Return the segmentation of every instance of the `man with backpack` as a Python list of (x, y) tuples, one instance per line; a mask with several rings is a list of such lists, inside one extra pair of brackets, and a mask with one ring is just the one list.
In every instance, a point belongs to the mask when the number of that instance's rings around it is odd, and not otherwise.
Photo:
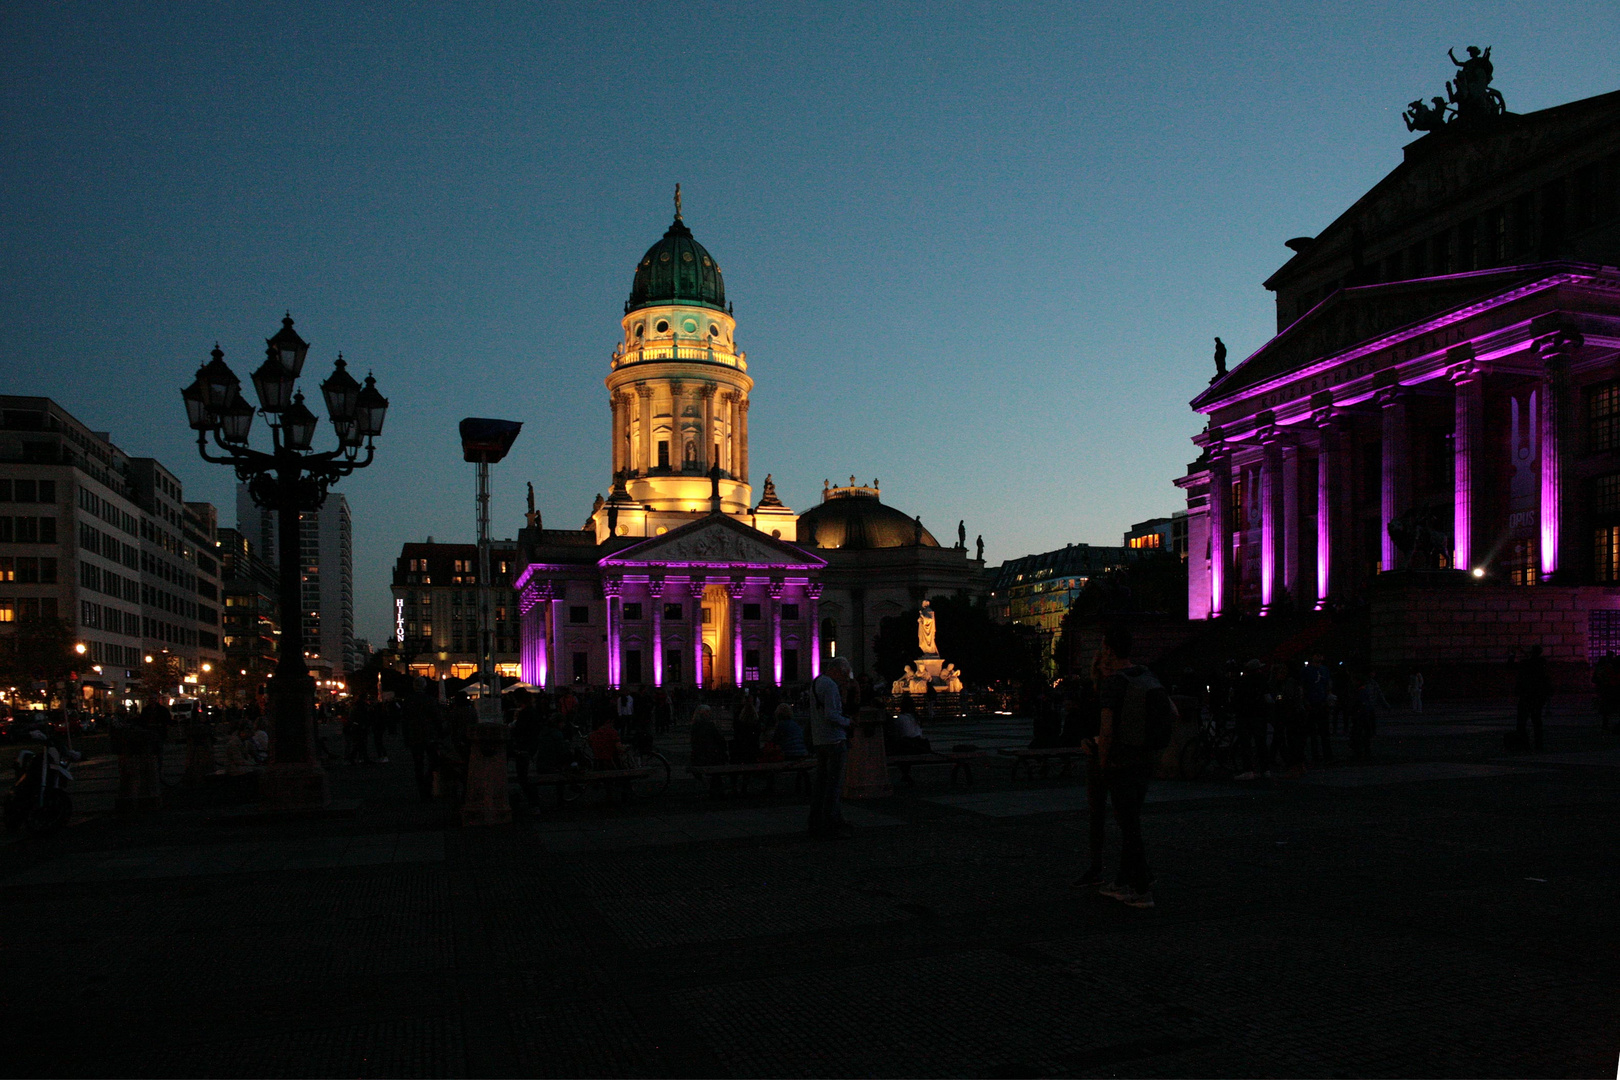
[(1151, 889), (1154, 879), (1147, 861), (1141, 829), (1141, 812), (1157, 756), (1168, 746), (1177, 710), (1156, 676), (1130, 658), (1134, 643), (1129, 628), (1118, 624), (1105, 630), (1102, 648), (1103, 662), (1112, 673), (1105, 679), (1101, 693), (1100, 730), (1096, 740), (1099, 766), (1111, 799), (1123, 841), (1116, 883), (1102, 888), (1101, 893), (1135, 908), (1154, 907)]
[(814, 680), (811, 690), (812, 730), (818, 760), (809, 821), (809, 832), (812, 837), (832, 839), (848, 836), (854, 831), (842, 818), (840, 800), (848, 735), (852, 722), (846, 715), (845, 699), (854, 685), (850, 661), (843, 657), (834, 657), (825, 672)]

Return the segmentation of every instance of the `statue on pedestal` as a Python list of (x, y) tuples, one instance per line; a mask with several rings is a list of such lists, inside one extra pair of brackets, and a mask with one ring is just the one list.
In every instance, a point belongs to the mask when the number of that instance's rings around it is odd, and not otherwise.
[(918, 643), (924, 657), (932, 657), (937, 656), (936, 628), (936, 618), (928, 600), (924, 600), (919, 611), (917, 620), (918, 628)]

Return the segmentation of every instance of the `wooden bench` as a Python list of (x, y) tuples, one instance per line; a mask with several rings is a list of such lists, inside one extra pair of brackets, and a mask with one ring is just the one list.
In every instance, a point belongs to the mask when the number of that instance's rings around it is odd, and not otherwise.
[(534, 785), (550, 785), (556, 787), (558, 804), (563, 804), (565, 789), (572, 785), (583, 786), (594, 783), (623, 782), (627, 791), (630, 782), (649, 778), (653, 773), (649, 769), (591, 770), (582, 769), (561, 773), (549, 773), (537, 775), (529, 778)]
[(689, 766), (687, 772), (701, 783), (707, 780), (715, 781), (727, 777), (732, 778), (734, 790), (740, 780), (759, 775), (771, 777), (773, 781), (776, 774), (789, 773), (795, 774), (795, 791), (802, 787), (809, 788), (808, 773), (816, 767), (816, 758), (803, 758), (783, 761), (701, 766)]
[(951, 751), (935, 751), (930, 753), (887, 756), (887, 765), (899, 768), (903, 779), (910, 781), (909, 768), (916, 766), (950, 764), (952, 768), (950, 782), (955, 785), (959, 771), (964, 778), (965, 786), (972, 786), (972, 763), (976, 761), (989, 760), (991, 755), (978, 751), (965, 752)]
[(1079, 746), (1035, 749), (1019, 748), (1003, 748), (998, 752), (1012, 760), (1011, 779), (1016, 780), (1020, 767), (1024, 769), (1029, 779), (1035, 780), (1035, 766), (1039, 762), (1041, 778), (1047, 777), (1051, 762), (1061, 762), (1060, 776), (1068, 774), (1074, 762), (1087, 756)]

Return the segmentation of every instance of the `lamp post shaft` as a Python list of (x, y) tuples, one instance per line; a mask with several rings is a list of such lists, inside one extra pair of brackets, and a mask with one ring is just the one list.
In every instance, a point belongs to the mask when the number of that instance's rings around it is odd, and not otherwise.
[(313, 686), (305, 660), (302, 585), (302, 530), (297, 461), (280, 469), (277, 479), (277, 502), (281, 620), (278, 661), (271, 692), (275, 704), (274, 759), (278, 764), (314, 763), (312, 711)]

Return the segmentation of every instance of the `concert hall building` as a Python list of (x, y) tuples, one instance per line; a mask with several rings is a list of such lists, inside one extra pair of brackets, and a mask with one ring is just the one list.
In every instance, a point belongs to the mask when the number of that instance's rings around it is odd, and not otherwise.
[(1191, 401), (1208, 425), (1194, 439), (1201, 453), (1182, 478), (1190, 521), (1189, 617), (1367, 608), (1373, 664), (1389, 668), (1497, 665), (1537, 643), (1566, 671), (1620, 645), (1620, 184), (1620, 92), (1475, 126), (1447, 125), (1406, 145), (1403, 162), (1317, 236), (1289, 240), (1294, 255), (1264, 284), (1276, 295), (1277, 335)]

